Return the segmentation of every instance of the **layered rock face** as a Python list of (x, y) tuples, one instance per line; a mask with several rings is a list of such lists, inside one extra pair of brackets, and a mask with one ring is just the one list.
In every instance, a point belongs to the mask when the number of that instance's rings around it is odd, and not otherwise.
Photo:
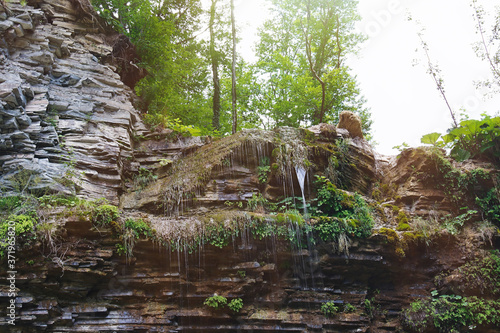
[[(427, 256), (411, 256), (405, 264), (397, 261), (382, 237), (354, 243), (348, 256), (336, 254), (330, 243), (301, 249), (288, 242), (269, 239), (260, 241), (240, 238), (222, 249), (206, 244), (191, 254), (158, 247), (148, 241), (140, 241), (134, 248), (134, 258), (128, 264), (123, 257), (116, 256), (115, 238), (90, 229), (91, 225), (69, 219), (66, 224), (66, 241), (73, 244), (60, 261), (49, 262), (42, 256), (27, 255), (19, 260), (17, 281), (20, 292), (17, 300), (19, 320), (10, 332), (279, 332), (392, 332), (399, 326), (399, 313), (411, 297), (426, 293), (433, 272), (429, 269), (437, 261)], [(238, 313), (226, 308), (212, 309), (203, 304), (206, 298), (218, 294), (230, 300), (241, 298), (244, 306)], [(341, 309), (348, 303), (356, 307), (352, 313), (340, 313), (329, 319), (319, 309), (329, 300)], [(29, 258), (36, 263), (30, 266), (24, 263)]]
[(137, 111), (132, 106), (132, 92), (121, 81), (113, 66), (104, 62), (113, 49), (104, 42), (105, 37), (84, 11), (75, 9), (70, 1), (45, 1), (22, 4), (15, 0), (9, 2), (8, 7), (0, 7), (0, 39), (2, 46), (0, 57), (0, 101), (1, 126), (0, 143), (0, 170), (2, 191), (21, 190), (41, 193), (54, 191), (75, 192), (91, 197), (105, 197), (114, 201), (123, 188), (123, 161), (132, 157), (132, 135), (140, 135), (145, 128), (140, 123)]
[[(112, 63), (106, 62), (112, 51), (106, 37), (84, 8), (63, 0), (42, 0), (25, 4), (12, 0), (7, 7), (0, 7), (0, 72), (0, 190), (3, 195), (11, 193), (49, 194), (54, 193), (76, 194), (83, 199), (105, 198), (120, 209), (120, 215), (103, 224), (93, 222), (97, 213), (85, 207), (38, 206), (37, 238), (16, 253), (16, 327), (0, 320), (0, 331), (19, 332), (382, 332), (402, 331), (401, 312), (413, 299), (429, 295), (441, 273), (452, 271), (487, 247), (498, 248), (494, 232), (474, 231), (458, 238), (442, 227), (436, 235), (423, 237), (409, 219), (432, 220), (460, 214), (459, 201), (449, 193), (455, 184), (447, 183), (453, 172), (466, 180), (469, 171), (481, 165), (485, 177), (471, 185), (477, 194), (493, 187), (494, 165), (476, 163), (441, 175), (436, 155), (428, 149), (411, 149), (392, 159), (378, 156), (360, 134), (356, 118), (345, 114), (347, 122), (339, 126), (324, 123), (307, 129), (279, 128), (272, 131), (246, 130), (224, 139), (175, 137), (171, 132), (147, 132), (132, 104), (133, 92), (123, 84)], [(338, 238), (331, 241), (314, 238), (311, 232), (318, 220), (301, 218), (318, 200), (317, 181), (329, 179), (345, 200), (343, 209), (355, 210), (354, 191), (367, 202), (374, 220), (373, 232), (363, 239), (349, 233), (342, 249)], [(240, 311), (207, 306), (204, 302), (215, 295), (242, 302)], [(0, 300), (9, 302), (6, 260), (0, 260)], [(126, 225), (140, 221), (155, 231), (145, 237), (146, 231)], [(329, 301), (340, 313), (325, 313), (322, 308)], [(359, 220), (334, 220), (356, 226)], [(463, 188), (463, 201), (474, 205)], [(0, 316), (5, 319), (6, 307), (0, 306)]]

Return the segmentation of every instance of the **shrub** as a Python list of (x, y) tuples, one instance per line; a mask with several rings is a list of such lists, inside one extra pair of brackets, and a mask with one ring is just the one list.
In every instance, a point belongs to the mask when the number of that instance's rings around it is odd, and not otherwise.
[(216, 295), (206, 298), (203, 304), (209, 307), (216, 309), (220, 309), (224, 307), (227, 303), (227, 298), (222, 296)]
[(93, 210), (92, 217), (92, 221), (97, 225), (103, 226), (104, 225), (110, 225), (111, 223), (112, 222), (117, 220), (119, 216), (118, 208), (117, 207), (112, 205), (105, 204), (97, 207)]
[(22, 204), (22, 197), (20, 196), (8, 196), (4, 197), (0, 197), (0, 211), (3, 212), (10, 212), (20, 205)]
[(332, 317), (337, 313), (339, 309), (335, 304), (333, 301), (328, 301), (321, 306), (321, 311), (325, 317)]
[(484, 213), (486, 218), (490, 220), (498, 226), (500, 226), (500, 201), (498, 195), (498, 188), (493, 188), (483, 196), (476, 198), (476, 203), (481, 209)]
[(446, 147), (451, 149), (450, 154), (456, 161), (463, 161), (472, 158), (487, 158), (493, 161), (498, 161), (500, 154), (500, 137), (498, 129), (500, 125), (500, 117), (493, 117), (483, 114), (481, 120), (466, 119), (461, 121), (458, 127), (450, 129), (446, 135), (442, 135), (439, 133), (433, 133), (423, 136), (421, 140), (423, 144), (430, 144), (436, 147)]
[(38, 199), (39, 203), (42, 208), (50, 208), (56, 206), (76, 207), (80, 202), (80, 199), (75, 196), (53, 195), (46, 195), (39, 198)]
[(459, 332), (479, 326), (486, 327), (500, 324), (500, 301), (495, 301), (482, 299), (474, 296), (470, 297), (464, 297), (456, 295), (442, 295), (438, 297), (434, 290), (433, 295), (434, 297), (416, 301), (409, 305), (411, 306), (402, 312), (402, 318), (403, 324), (408, 330), (419, 332), (427, 332), (434, 328), (442, 332)]
[(459, 287), (461, 291), (469, 291), (483, 294), (486, 293), (496, 295), (500, 294), (500, 250), (496, 250), (489, 253), (483, 257), (477, 258), (471, 262), (469, 262), (457, 269), (457, 273), (459, 273), (462, 278)]
[(321, 239), (325, 241), (337, 238), (341, 234), (357, 237), (367, 237), (371, 235), (371, 231), (374, 223), (372, 213), (370, 209), (362, 197), (358, 194), (351, 195), (339, 189), (327, 179), (323, 177), (318, 177), (319, 188), (317, 192), (317, 207), (311, 211), (317, 214), (326, 215), (320, 217), (314, 228), (318, 233)]
[(346, 303), (344, 306), (343, 312), (346, 313), (351, 313), (356, 311), (356, 307), (349, 303)]
[(262, 212), (266, 210), (276, 210), (276, 205), (272, 203), (271, 203), (260, 193), (253, 193), (251, 198), (247, 201), (247, 206), (251, 211)]
[(264, 184), (268, 181), (268, 177), (271, 170), (270, 161), (269, 157), (264, 157), (260, 160), (260, 164), (257, 168), (259, 183)]
[(233, 299), (229, 302), (228, 307), (234, 312), (238, 312), (242, 309), (243, 305), (243, 300), (240, 298), (235, 298), (237, 299)]
[(138, 174), (135, 175), (134, 180), (134, 187), (140, 191), (147, 187), (148, 185), (157, 180), (157, 176), (153, 174), (153, 172), (143, 167), (142, 166), (139, 170)]
[(139, 238), (142, 236), (148, 238), (152, 238), (154, 233), (152, 228), (145, 222), (141, 219), (137, 220), (130, 218), (124, 222), (124, 228), (127, 229), (131, 230), (133, 235), (135, 238)]

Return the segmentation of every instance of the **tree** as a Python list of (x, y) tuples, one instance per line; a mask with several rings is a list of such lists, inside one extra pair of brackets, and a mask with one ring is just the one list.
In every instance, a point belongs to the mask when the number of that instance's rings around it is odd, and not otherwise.
[(232, 68), (231, 72), (232, 84), (232, 124), (232, 134), (235, 134), (237, 130), (237, 121), (236, 98), (237, 100), (236, 93), (236, 28), (234, 14), (234, 0), (231, 0), (231, 15), (232, 37), (233, 46), (232, 49)]
[(217, 0), (212, 0), (211, 4), (210, 13), (210, 19), (209, 23), (210, 33), (210, 54), (212, 66), (213, 84), (214, 88), (213, 95), (213, 116), (212, 125), (215, 130), (220, 130), (220, 107), (221, 109), (220, 100), (220, 83), (218, 70), (219, 62), (219, 56), (215, 49), (215, 31), (214, 27), (215, 23), (216, 9)]
[(342, 110), (350, 110), (360, 113), (365, 121), (364, 130), (368, 132), (371, 124), (368, 111), (363, 107), (364, 99), (360, 96), (355, 77), (349, 74), (349, 69), (345, 64), (346, 56), (355, 52), (357, 45), (364, 39), (361, 35), (354, 32), (354, 22), (359, 19), (356, 11), (357, 1), (349, 0), (288, 0), (284, 1), (272, 0), (273, 8), (273, 17), (264, 24), (260, 31), (260, 40), (257, 46), (258, 60), (257, 64), (259, 81), (261, 88), (261, 103), (264, 114), (274, 120), (275, 125), (304, 126), (325, 121), (335, 121)]
[(196, 38), (200, 30), (200, 20), (202, 12), (199, 0), (161, 0), (157, 1), (139, 0), (93, 0), (94, 8), (116, 29), (128, 36), (137, 49), (142, 61), (141, 66), (146, 69), (149, 74), (137, 84), (136, 91), (143, 101), (143, 108), (147, 114), (145, 120), (153, 124), (167, 124), (177, 118), (185, 124), (194, 124), (202, 128), (211, 128), (210, 113), (206, 100), (206, 90), (208, 75), (208, 66), (206, 58), (202, 56), (204, 49), (202, 41)]

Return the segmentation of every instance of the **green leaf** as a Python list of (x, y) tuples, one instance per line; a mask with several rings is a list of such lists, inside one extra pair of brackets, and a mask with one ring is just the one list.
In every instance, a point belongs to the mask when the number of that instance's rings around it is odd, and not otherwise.
[(437, 142), (441, 136), (441, 134), (436, 132), (428, 134), (427, 134), (422, 137), (421, 139), (421, 143), (426, 144), (430, 144), (434, 146), (438, 145), (437, 144)]
[(457, 137), (456, 135), (450, 134), (445, 134), (447, 135), (443, 135), (442, 138), (443, 142), (446, 144), (453, 142)]
[(471, 120), (465, 120), (460, 123), (460, 126), (465, 130), (465, 134), (468, 135), (475, 135), (481, 132), (482, 130), (481, 126), (482, 126), (484, 122), (482, 121), (470, 119)]
[(467, 160), (471, 157), (471, 153), (468, 151), (461, 148), (457, 146), (456, 146), (451, 150), (450, 154), (456, 161), (461, 162)]

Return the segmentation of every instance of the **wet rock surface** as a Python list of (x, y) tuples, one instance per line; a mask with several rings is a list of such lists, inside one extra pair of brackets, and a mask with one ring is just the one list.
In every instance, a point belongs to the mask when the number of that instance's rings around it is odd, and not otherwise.
[[(12, 332), (124, 332), (135, 331), (154, 332), (161, 331), (198, 332), (233, 331), (344, 332), (392, 331), (397, 325), (399, 312), (412, 296), (426, 294), (430, 273), (424, 267), (437, 261), (427, 256), (408, 258), (408, 264), (392, 261), (391, 254), (383, 239), (377, 237), (354, 244), (348, 256), (334, 253), (329, 243), (307, 248), (297, 247), (286, 241), (235, 239), (234, 243), (222, 249), (207, 244), (190, 254), (156, 246), (148, 241), (139, 241), (136, 245), (131, 263), (116, 254), (115, 244), (118, 240), (111, 235), (91, 229), (91, 224), (70, 218), (66, 224), (66, 249), (53, 259), (31, 253), (22, 253), (19, 261), (17, 311), (20, 318)], [(243, 298), (243, 309), (237, 313), (226, 308), (215, 310), (203, 305), (204, 300), (218, 293), (228, 299)], [(320, 312), (321, 305), (330, 300), (341, 308), (348, 303), (356, 307), (353, 313), (341, 313), (331, 318), (326, 317)], [(370, 302), (377, 314), (366, 311), (366, 301)], [(26, 264), (28, 258), (35, 263)]]

